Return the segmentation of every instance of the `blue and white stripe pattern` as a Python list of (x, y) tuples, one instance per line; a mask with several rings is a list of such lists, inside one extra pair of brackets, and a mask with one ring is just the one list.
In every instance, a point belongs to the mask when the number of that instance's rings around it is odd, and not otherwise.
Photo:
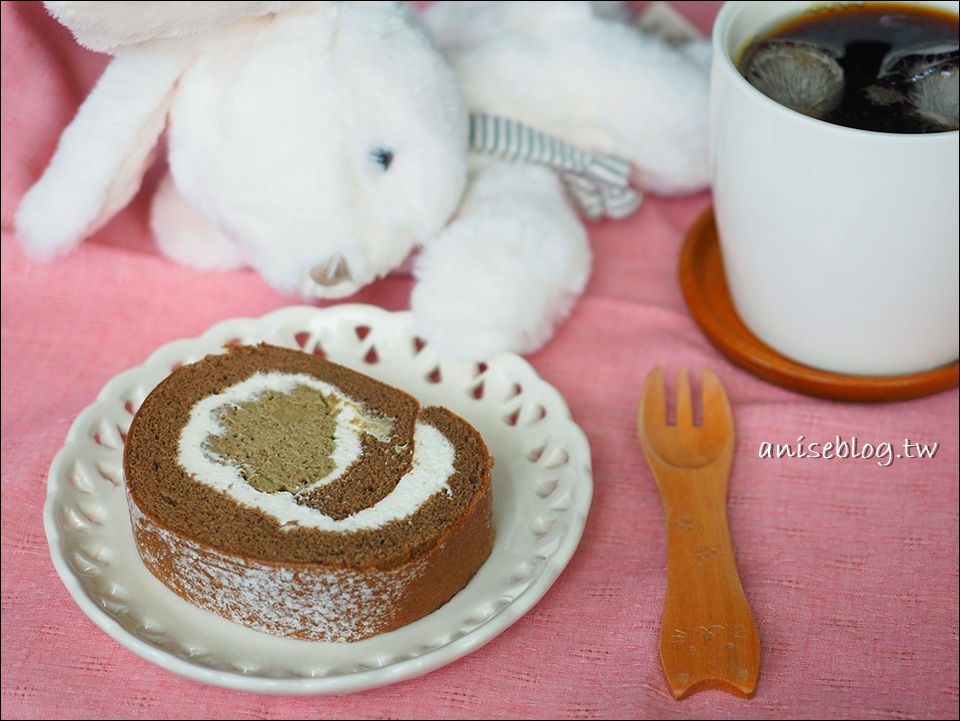
[(639, 207), (643, 196), (629, 185), (631, 167), (628, 161), (613, 156), (592, 154), (521, 123), (507, 118), (484, 114), (470, 114), (470, 147), (473, 151), (487, 154), (503, 160), (532, 162), (551, 167), (559, 172), (569, 192), (584, 215), (593, 220), (605, 217), (619, 219), (627, 217)]

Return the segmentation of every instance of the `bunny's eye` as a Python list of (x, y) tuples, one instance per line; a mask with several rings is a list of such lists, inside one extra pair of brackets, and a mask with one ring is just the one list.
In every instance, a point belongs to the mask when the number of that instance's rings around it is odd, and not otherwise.
[(379, 147), (371, 150), (371, 156), (384, 170), (388, 170), (393, 161), (394, 155), (392, 151), (385, 148)]

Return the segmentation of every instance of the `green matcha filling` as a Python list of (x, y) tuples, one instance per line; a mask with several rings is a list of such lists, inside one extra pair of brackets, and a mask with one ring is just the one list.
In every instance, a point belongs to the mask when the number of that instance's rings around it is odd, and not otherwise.
[(328, 475), (336, 468), (332, 456), (336, 446), (334, 435), (337, 427), (336, 416), (338, 412), (335, 401), (317, 389), (300, 384), (287, 393), (271, 390), (265, 391), (256, 398), (220, 408), (217, 419), (225, 432), (221, 435), (210, 435), (203, 441), (203, 447), (217, 462), (237, 468), (244, 479), (258, 491), (270, 493), (285, 491), (294, 494)]

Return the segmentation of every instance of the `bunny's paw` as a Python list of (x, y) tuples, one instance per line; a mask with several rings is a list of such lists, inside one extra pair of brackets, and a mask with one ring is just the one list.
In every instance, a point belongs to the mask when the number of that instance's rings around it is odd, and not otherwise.
[(553, 217), (521, 208), (515, 213), (469, 215), (454, 222), (419, 255), (415, 269), (416, 283), (410, 302), (419, 333), (441, 353), (462, 360), (481, 360), (506, 351), (521, 353), (533, 352), (549, 339), (557, 323), (567, 316), (584, 286), (589, 275), (591, 259), (585, 231), (578, 223), (564, 223)]
[(175, 262), (203, 270), (228, 271), (243, 267), (245, 263), (236, 245), (190, 205), (178, 191), (171, 177), (168, 173), (161, 181), (152, 202), (150, 224), (159, 248), (164, 255)]

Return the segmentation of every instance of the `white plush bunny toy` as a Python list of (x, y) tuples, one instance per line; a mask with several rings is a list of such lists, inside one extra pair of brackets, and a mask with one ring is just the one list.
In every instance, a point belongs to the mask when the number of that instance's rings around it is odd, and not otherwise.
[(677, 49), (617, 19), (622, 3), (552, 2), (439, 2), (419, 14), (404, 4), (373, 2), (44, 2), (45, 7), (86, 47), (115, 56), (67, 129), (44, 175), (24, 198), (16, 216), (18, 234), (28, 252), (43, 258), (71, 249), (104, 224), (136, 195), (162, 133), (167, 133), (169, 171), (152, 199), (151, 226), (161, 251), (171, 259), (203, 269), (255, 268), (275, 289), (306, 299), (343, 298), (396, 269), (415, 253), (412, 310), (421, 336), (451, 357), (479, 360), (502, 351), (531, 352), (545, 343), (580, 295), (590, 272), (591, 254), (582, 217), (622, 217), (638, 206), (641, 190), (681, 194), (706, 187), (707, 58), (701, 46)]

